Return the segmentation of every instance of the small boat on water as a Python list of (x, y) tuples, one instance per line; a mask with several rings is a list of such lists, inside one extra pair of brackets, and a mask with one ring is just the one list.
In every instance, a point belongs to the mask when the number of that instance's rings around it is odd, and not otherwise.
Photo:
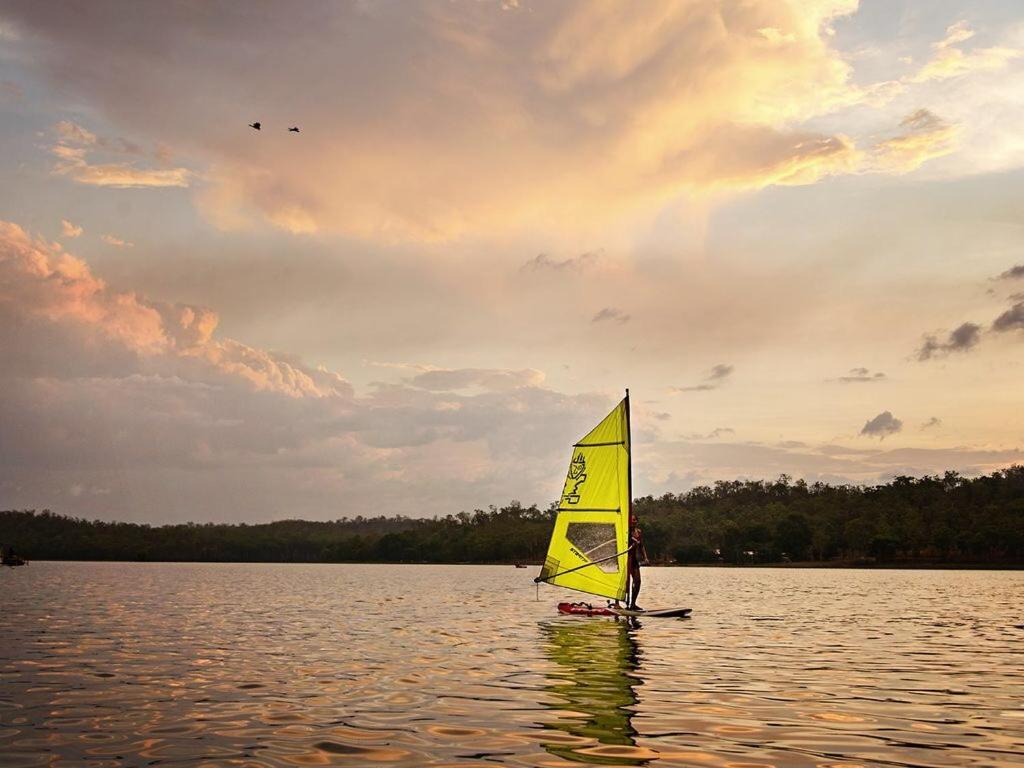
[(28, 561), (17, 555), (12, 551), (4, 551), (0, 548), (0, 565), (12, 567), (27, 565)]

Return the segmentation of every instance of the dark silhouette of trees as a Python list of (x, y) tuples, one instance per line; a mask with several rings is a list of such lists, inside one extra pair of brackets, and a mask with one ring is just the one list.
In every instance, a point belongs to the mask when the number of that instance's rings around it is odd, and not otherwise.
[[(795, 482), (785, 474), (775, 481), (722, 481), (683, 493), (635, 499), (634, 507), (644, 528), (646, 549), (654, 562), (753, 564), (811, 561), (826, 563), (929, 563), (1015, 565), (1024, 563), (1024, 466), (1017, 466), (985, 476), (969, 479), (951, 471), (940, 477), (898, 477), (886, 484), (871, 487)], [(512, 504), (430, 519), (353, 517), (324, 522), (284, 520), (266, 524), (186, 524), (162, 526), (83, 520), (42, 511), (0, 511), (0, 546), (13, 546), (29, 559), (285, 562), (541, 562), (546, 549), (555, 509)]]

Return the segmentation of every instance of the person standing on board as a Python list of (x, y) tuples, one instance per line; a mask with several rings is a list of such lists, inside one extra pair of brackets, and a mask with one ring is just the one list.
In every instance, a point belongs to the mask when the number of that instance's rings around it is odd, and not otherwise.
[(648, 556), (643, 543), (642, 531), (634, 514), (630, 512), (629, 537), (629, 548), (627, 556), (627, 609), (634, 610), (644, 610), (636, 605), (637, 599), (641, 586), (640, 564), (648, 562)]

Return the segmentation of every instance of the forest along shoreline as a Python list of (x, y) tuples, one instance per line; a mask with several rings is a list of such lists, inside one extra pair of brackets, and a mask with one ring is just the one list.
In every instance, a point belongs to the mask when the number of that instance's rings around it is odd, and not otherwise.
[[(722, 481), (678, 494), (640, 497), (634, 503), (653, 565), (680, 565), (867, 568), (1024, 568), (1024, 466), (1018, 465), (973, 479), (954, 472), (920, 478), (898, 477), (886, 484), (871, 486), (812, 484), (783, 475), (776, 481)], [(161, 561), (166, 562), (422, 563), (539, 564), (545, 555), (556, 505), (543, 509), (514, 502), (504, 506), (427, 519), (353, 516), (328, 521), (286, 520), (259, 524), (191, 523), (167, 525), (89, 520), (44, 511), (24, 510), (0, 511), (0, 546), (13, 548), (29, 560)]]

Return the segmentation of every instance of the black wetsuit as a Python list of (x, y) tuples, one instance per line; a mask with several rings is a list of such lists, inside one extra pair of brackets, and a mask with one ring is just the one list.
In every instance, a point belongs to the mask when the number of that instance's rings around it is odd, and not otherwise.
[(643, 543), (642, 531), (639, 526), (635, 524), (630, 533), (630, 548), (627, 558), (627, 570), (629, 578), (629, 589), (627, 593), (627, 603), (629, 608), (634, 608), (641, 585), (640, 564), (641, 556), (646, 554)]

